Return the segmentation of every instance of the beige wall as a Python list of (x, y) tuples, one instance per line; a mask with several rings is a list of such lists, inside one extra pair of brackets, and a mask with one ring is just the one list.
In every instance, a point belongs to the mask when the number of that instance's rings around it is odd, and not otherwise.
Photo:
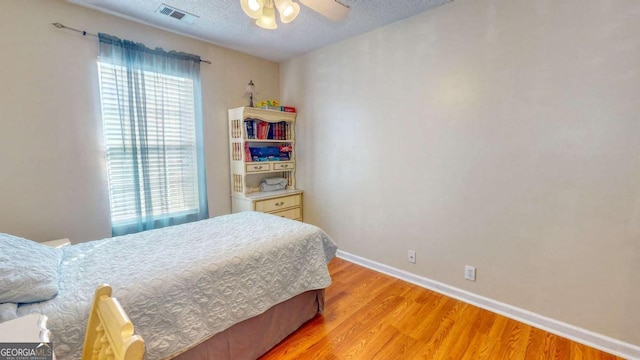
[[(640, 7), (636, 1), (557, 1), (457, 0), (434, 10), (285, 62), (280, 67), (282, 101), (298, 106), (298, 183), (305, 192), (305, 220), (323, 227), (338, 243), (342, 250), (640, 346), (640, 190), (640, 21)], [(463, 280), (464, 264), (478, 267), (477, 283)], [(417, 250), (417, 265), (406, 263), (407, 249)]]
[(160, 47), (193, 53), (212, 61), (213, 65), (201, 64), (205, 144), (209, 206), (211, 216), (230, 212), (226, 108), (245, 105), (247, 101), (243, 96), (247, 82), (253, 78), (263, 98), (279, 98), (278, 64), (132, 22), (57, 0), (9, 0), (2, 2), (3, 9), (0, 13), (0, 46), (2, 50), (0, 74), (0, 231), (41, 241), (68, 236), (74, 242), (110, 236), (109, 205), (105, 163), (103, 154), (96, 61), (98, 53), (97, 39), (54, 28), (51, 22), (60, 22), (68, 26), (95, 32), (103, 32), (144, 43), (150, 47)]

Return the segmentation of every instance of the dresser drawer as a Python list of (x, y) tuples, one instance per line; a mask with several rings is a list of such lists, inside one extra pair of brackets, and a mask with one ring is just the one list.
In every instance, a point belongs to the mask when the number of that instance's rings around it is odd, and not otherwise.
[(270, 169), (270, 164), (266, 163), (262, 164), (247, 164), (246, 167), (246, 172), (252, 172), (269, 171)]
[(301, 208), (299, 207), (298, 207), (290, 209), (276, 212), (271, 213), (271, 214), (290, 219), (295, 220), (300, 220), (301, 218)]
[(298, 195), (293, 195), (276, 198), (265, 200), (256, 201), (255, 206), (255, 210), (261, 212), (272, 212), (297, 206), (299, 207), (301, 203), (301, 195), (297, 194)]
[(294, 163), (292, 162), (286, 162), (282, 163), (275, 163), (274, 166), (274, 170), (289, 170), (294, 168)]

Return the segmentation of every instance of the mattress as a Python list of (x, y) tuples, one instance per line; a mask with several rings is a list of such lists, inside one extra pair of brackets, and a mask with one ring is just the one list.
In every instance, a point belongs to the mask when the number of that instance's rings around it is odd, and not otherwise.
[(146, 342), (146, 359), (161, 359), (177, 354), (242, 321), (262, 313), (273, 306), (306, 291), (325, 288), (332, 283), (326, 264), (335, 255), (336, 245), (325, 232), (315, 226), (259, 212), (243, 212), (176, 226), (79, 244), (63, 248), (64, 254), (60, 270), (59, 294), (53, 299), (37, 303), (19, 305), (18, 316), (34, 313), (45, 314), (49, 319), (48, 326), (52, 333), (56, 357), (61, 360), (80, 358), (85, 329), (93, 295), (97, 284), (106, 283), (113, 287), (114, 293), (133, 322), (137, 332)]

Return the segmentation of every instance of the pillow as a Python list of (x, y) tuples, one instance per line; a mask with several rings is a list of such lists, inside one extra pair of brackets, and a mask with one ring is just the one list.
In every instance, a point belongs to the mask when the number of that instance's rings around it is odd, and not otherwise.
[(12, 302), (17, 303), (27, 303), (48, 300), (56, 296), (58, 292), (58, 269), (62, 259), (63, 253), (61, 249), (52, 248), (33, 241), (10, 235), (0, 233), (0, 303)]

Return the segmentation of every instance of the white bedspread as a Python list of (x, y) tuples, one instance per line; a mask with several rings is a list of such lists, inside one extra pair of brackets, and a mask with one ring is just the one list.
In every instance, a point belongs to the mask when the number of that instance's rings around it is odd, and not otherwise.
[(52, 332), (57, 359), (79, 359), (92, 296), (98, 284), (107, 283), (113, 287), (114, 293), (133, 322), (137, 332), (146, 342), (147, 359), (156, 359), (168, 357), (204, 340), (236, 323), (264, 312), (272, 306), (305, 291), (329, 286), (331, 281), (326, 264), (335, 254), (336, 245), (322, 230), (314, 226), (257, 212), (246, 212), (125, 236), (78, 244), (64, 248), (59, 294), (52, 300), (18, 306), (18, 316), (39, 312), (49, 317), (48, 327)]

